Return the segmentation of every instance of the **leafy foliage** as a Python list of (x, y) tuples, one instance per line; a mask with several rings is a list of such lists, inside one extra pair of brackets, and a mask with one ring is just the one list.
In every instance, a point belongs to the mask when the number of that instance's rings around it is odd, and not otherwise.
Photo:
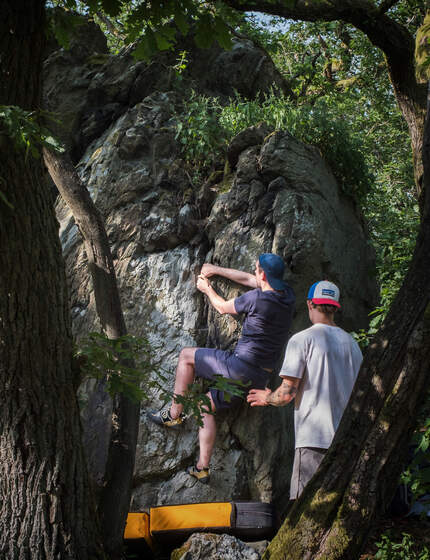
[(263, 100), (246, 100), (238, 94), (227, 106), (222, 106), (218, 99), (196, 94), (194, 91), (189, 100), (184, 103), (183, 111), (177, 114), (177, 130), (176, 137), (181, 143), (185, 159), (191, 164), (208, 166), (213, 164), (219, 154), (225, 152), (231, 139), (241, 131), (262, 121), (266, 122), (276, 130), (287, 130), (304, 142), (318, 147), (330, 165), (344, 192), (362, 199), (370, 188), (372, 177), (364, 158), (362, 141), (360, 135), (352, 135), (346, 121), (334, 113), (323, 99), (311, 105), (296, 106), (291, 100), (276, 92), (264, 96)]
[[(61, 152), (64, 150), (60, 143), (54, 138), (46, 128), (40, 125), (41, 115), (45, 116), (49, 115), (45, 112), (28, 111), (16, 106), (12, 106), (0, 105), (0, 136), (5, 135), (11, 139), (14, 147), (19, 150), (24, 149), (26, 160), (29, 154), (34, 157), (40, 157), (40, 148), (45, 146), (53, 150)], [(11, 209), (15, 207), (8, 201), (5, 195), (0, 191), (0, 200)], [(0, 185), (3, 180), (0, 176)]]
[[(231, 30), (228, 25), (227, 21), (232, 11), (220, 2), (211, 3), (192, 0), (171, 0), (150, 2), (146, 1), (138, 1), (124, 2), (120, 0), (53, 0), (52, 3), (67, 10), (91, 15), (98, 21), (110, 40), (110, 44), (117, 52), (123, 45), (134, 44), (134, 58), (148, 60), (159, 51), (170, 50), (176, 45), (179, 36), (185, 36), (192, 31), (196, 45), (201, 48), (209, 48), (215, 40), (222, 47), (228, 50), (231, 46)], [(74, 23), (69, 20), (66, 24), (61, 24), (59, 28), (60, 37), (64, 46), (65, 37), (71, 30), (68, 26)]]
[(16, 106), (10, 106), (0, 105), (0, 133), (2, 131), (10, 137), (16, 149), (24, 149), (27, 157), (29, 153), (34, 157), (40, 157), (40, 148), (45, 146), (56, 151), (62, 152), (64, 149), (61, 145), (40, 122), (42, 116), (50, 116), (45, 112), (28, 111)]
[[(184, 396), (176, 395), (174, 400), (178, 403), (183, 405), (183, 409), (185, 414), (193, 416), (199, 425), (203, 426), (202, 417), (203, 413), (213, 414), (211, 410), (211, 404), (206, 389), (202, 390), (202, 387), (196, 382), (189, 386), (187, 393)], [(230, 402), (231, 398), (235, 396), (243, 398), (245, 390), (246, 394), (246, 385), (240, 381), (225, 378), (220, 375), (215, 375), (214, 381), (210, 383), (212, 387), (224, 392), (226, 402)], [(172, 399), (170, 394), (167, 400)], [(207, 387), (205, 383), (203, 387)]]
[[(130, 399), (137, 402), (151, 398), (149, 392), (154, 390), (158, 392), (162, 401), (166, 403), (173, 399), (184, 406), (184, 413), (195, 417), (199, 425), (202, 425), (202, 413), (210, 412), (211, 406), (205, 390), (198, 384), (192, 384), (184, 396), (176, 395), (165, 389), (171, 379), (171, 372), (165, 370), (155, 359), (155, 350), (146, 338), (128, 335), (113, 339), (108, 339), (103, 333), (92, 332), (81, 342), (75, 353), (81, 365), (81, 372), (84, 377), (105, 380), (108, 393), (113, 397), (116, 393), (122, 393)], [(246, 385), (237, 381), (226, 379), (221, 376), (217, 376), (210, 386), (225, 392), (227, 401), (233, 396), (242, 396)]]
[(417, 546), (414, 542), (412, 536), (406, 533), (402, 533), (402, 541), (398, 543), (392, 541), (389, 534), (382, 534), (380, 541), (376, 543), (378, 550), (375, 555), (375, 559), (380, 560), (430, 560), (430, 550), (425, 546), (418, 550), (417, 551)]
[(167, 377), (159, 371), (159, 379), (149, 383), (149, 376), (153, 368), (152, 350), (148, 341), (143, 338), (126, 335), (113, 340), (108, 338), (102, 333), (92, 332), (82, 342), (76, 352), (77, 357), (86, 359), (80, 359), (82, 374), (86, 377), (106, 380), (106, 387), (108, 392), (112, 396), (119, 392), (123, 393), (132, 400), (139, 401), (147, 395), (141, 388), (139, 384), (144, 383), (147, 388), (155, 387), (161, 389), (160, 382), (167, 381)]
[(77, 27), (86, 23), (85, 19), (80, 14), (69, 11), (65, 11), (60, 9), (55, 9), (47, 12), (47, 14), (49, 25), (48, 29), (51, 31), (59, 45), (65, 49), (69, 49), (71, 37), (72, 37), (74, 32)]
[[(425, 496), (430, 496), (430, 418), (429, 416), (414, 434), (413, 439), (413, 443), (415, 447), (413, 460), (408, 467), (402, 474), (402, 482), (406, 483), (411, 490), (414, 499), (421, 498)], [(430, 502), (430, 497), (427, 501)]]
[(218, 98), (200, 95), (193, 91), (189, 99), (184, 102), (182, 111), (176, 113), (176, 133), (175, 137), (179, 142), (181, 146), (184, 158), (190, 165), (200, 167), (206, 168), (210, 167), (221, 154), (225, 153), (228, 141), (226, 133), (219, 121), (220, 112), (222, 108), (219, 102)]

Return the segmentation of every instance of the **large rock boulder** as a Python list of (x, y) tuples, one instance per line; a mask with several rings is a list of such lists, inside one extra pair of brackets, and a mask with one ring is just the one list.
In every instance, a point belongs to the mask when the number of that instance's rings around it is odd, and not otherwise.
[(205, 534), (193, 534), (182, 547), (173, 551), (171, 555), (171, 560), (259, 560), (267, 547), (267, 541), (258, 543), (245, 543), (238, 539), (229, 535)]
[[(82, 78), (78, 97), (73, 82), (67, 80), (55, 87), (49, 79), (46, 87), (50, 108), (76, 105), (68, 121), (67, 140), (77, 160), (77, 169), (105, 220), (116, 268), (127, 326), (131, 333), (147, 337), (154, 348), (158, 365), (167, 373), (166, 389), (172, 389), (178, 353), (183, 346), (215, 346), (232, 349), (240, 333), (240, 322), (232, 317), (218, 317), (194, 286), (202, 263), (209, 261), (226, 266), (252, 271), (259, 252), (275, 252), (282, 256), (287, 264), (286, 277), (297, 293), (297, 310), (292, 331), (309, 326), (304, 298), (310, 283), (326, 278), (340, 284), (343, 308), (338, 321), (347, 330), (363, 328), (377, 296), (372, 271), (373, 262), (363, 221), (352, 200), (341, 193), (333, 175), (317, 150), (298, 141), (286, 131), (272, 131), (263, 124), (242, 133), (232, 142), (228, 154), (230, 165), (204, 183), (193, 182), (175, 138), (175, 106), (181, 92), (169, 90), (168, 69), (133, 62), (128, 53), (96, 64), (90, 56), (72, 70)], [(185, 474), (183, 469), (197, 458), (197, 425), (190, 420), (182, 431), (173, 432), (146, 423), (145, 411), (162, 405), (159, 394), (152, 390), (143, 405), (135, 472), (133, 510), (156, 504), (239, 499), (253, 499), (283, 504), (288, 491), (293, 442), (290, 409), (252, 410), (246, 406), (219, 415), (211, 483), (205, 487)], [(83, 245), (70, 211), (60, 200), (57, 206), (61, 237), (69, 280), (74, 333), (77, 338), (99, 327)], [(47, 76), (67, 76), (66, 52), (52, 53), (46, 64)], [(231, 75), (219, 71), (215, 82), (202, 71), (192, 79), (227, 92)], [(241, 288), (218, 278), (214, 286), (226, 299), (240, 294)], [(268, 60), (255, 69), (255, 83), (267, 84)], [(234, 56), (214, 50), (207, 55), (233, 64)], [(88, 442), (104, 441), (100, 434), (90, 434)], [(96, 444), (88, 450), (90, 457), (99, 454)], [(253, 44), (245, 42), (243, 47), (248, 53)]]

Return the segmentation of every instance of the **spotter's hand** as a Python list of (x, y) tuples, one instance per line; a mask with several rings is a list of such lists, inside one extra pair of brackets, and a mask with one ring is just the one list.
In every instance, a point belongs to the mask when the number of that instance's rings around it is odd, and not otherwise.
[(271, 393), (271, 389), (265, 389), (261, 390), (255, 389), (251, 389), (247, 396), (247, 401), (251, 407), (258, 406), (268, 406), (267, 398)]

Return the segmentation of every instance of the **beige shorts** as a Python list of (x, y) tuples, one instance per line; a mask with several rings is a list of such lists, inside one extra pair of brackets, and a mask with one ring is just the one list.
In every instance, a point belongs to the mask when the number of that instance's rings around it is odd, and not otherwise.
[(327, 450), (322, 448), (313, 448), (304, 447), (295, 449), (293, 468), (290, 487), (290, 499), (293, 500), (298, 498), (306, 485), (315, 473), (317, 470)]

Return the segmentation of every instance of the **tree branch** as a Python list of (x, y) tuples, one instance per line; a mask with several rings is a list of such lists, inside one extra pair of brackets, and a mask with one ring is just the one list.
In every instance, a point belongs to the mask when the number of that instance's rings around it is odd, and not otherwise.
[[(43, 153), (45, 164), (62, 197), (68, 205), (83, 238), (90, 273), (92, 277), (97, 312), (103, 329), (109, 339), (114, 339), (127, 334), (110, 247), (102, 218), (94, 204), (85, 186), (81, 181), (68, 155), (61, 155), (44, 148)], [(93, 480), (101, 479), (102, 486), (99, 496), (99, 509), (105, 546), (111, 559), (122, 558), (122, 540), (131, 494), (131, 483), (134, 467), (138, 430), (140, 406), (121, 394), (114, 396), (111, 408), (112, 413), (102, 418), (98, 410), (90, 421), (100, 423), (110, 436), (107, 450), (102, 441), (96, 451), (101, 452), (106, 461), (101, 460), (96, 466), (103, 465), (99, 469), (93, 468), (92, 476)], [(94, 392), (99, 403), (110, 401), (103, 380), (97, 384)], [(112, 424), (112, 416), (117, 420)], [(135, 364), (127, 363), (128, 367)]]
[(116, 279), (112, 257), (107, 236), (102, 219), (91, 198), (87, 189), (81, 182), (69, 157), (65, 155), (61, 155), (44, 148), (43, 152), (44, 160), (49, 172), (61, 195), (69, 207), (83, 238), (88, 261), (88, 266), (92, 277), (97, 311), (103, 330), (109, 338), (113, 339), (125, 335), (126, 331)]
[(378, 11), (375, 5), (370, 0), (297, 0), (293, 2), (281, 0), (224, 0), (224, 3), (240, 12), (252, 11), (276, 15), (290, 19), (308, 21), (325, 21), (342, 20), (347, 21), (348, 14), (356, 12), (367, 13), (367, 18)]
[[(313, 76), (309, 76), (304, 82), (298, 95), (299, 98), (304, 97), (306, 94), (309, 86), (312, 82)], [(321, 52), (317, 52), (312, 59), (311, 64), (312, 68), (315, 70), (317, 59), (321, 56)], [(295, 76), (295, 77), (299, 77), (300, 73)]]
[(105, 24), (109, 32), (113, 34), (115, 36), (123, 40), (125, 39), (125, 34), (118, 30), (114, 23), (103, 13), (97, 10), (96, 15), (100, 21)]

